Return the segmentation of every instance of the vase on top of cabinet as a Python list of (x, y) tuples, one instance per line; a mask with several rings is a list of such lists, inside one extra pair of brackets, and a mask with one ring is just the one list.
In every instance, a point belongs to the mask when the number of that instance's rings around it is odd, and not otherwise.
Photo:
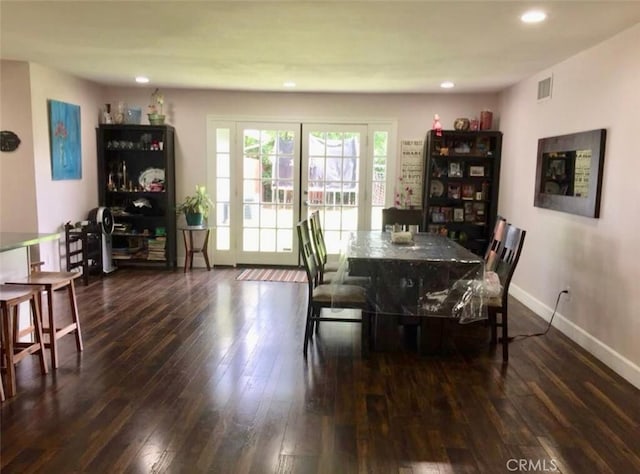
[(112, 258), (117, 265), (132, 264), (150, 264), (177, 267), (176, 248), (175, 187), (174, 128), (168, 125), (153, 126), (122, 124), (101, 124), (97, 130), (99, 204), (111, 209), (115, 225), (112, 235)]
[(440, 135), (431, 130), (426, 136), (424, 178), (424, 227), (427, 231), (447, 236), (475, 253), (482, 255), (488, 243), (492, 226), (497, 214), (501, 153), (502, 133), (497, 131), (443, 130)]

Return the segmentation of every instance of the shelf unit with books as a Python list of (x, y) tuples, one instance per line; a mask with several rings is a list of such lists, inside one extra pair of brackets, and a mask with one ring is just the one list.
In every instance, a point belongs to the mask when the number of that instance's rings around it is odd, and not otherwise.
[(109, 207), (113, 215), (115, 227), (112, 236), (112, 258), (116, 264), (163, 264), (167, 267), (177, 267), (176, 244), (175, 184), (174, 128), (167, 125), (158, 126), (142, 125), (121, 125), (103, 124), (97, 129), (99, 202), (101, 206)]
[(430, 130), (427, 135), (425, 148), (424, 187), (424, 227), (427, 231), (446, 235), (477, 254), (483, 254), (490, 237), (490, 233), (497, 214), (501, 153), (502, 133), (495, 131), (484, 131)]

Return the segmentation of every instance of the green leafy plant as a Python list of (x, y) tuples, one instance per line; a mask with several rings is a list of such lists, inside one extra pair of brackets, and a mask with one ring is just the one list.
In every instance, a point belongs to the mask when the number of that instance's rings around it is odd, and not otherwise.
[(177, 213), (192, 214), (202, 214), (206, 216), (211, 208), (214, 206), (213, 202), (208, 194), (204, 185), (196, 185), (196, 194), (188, 196), (176, 207)]

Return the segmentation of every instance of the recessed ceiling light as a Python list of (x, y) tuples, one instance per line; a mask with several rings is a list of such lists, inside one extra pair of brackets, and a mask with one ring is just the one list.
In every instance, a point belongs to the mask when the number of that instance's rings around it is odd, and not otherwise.
[(525, 23), (537, 23), (541, 22), (545, 20), (547, 16), (545, 12), (538, 10), (532, 10), (524, 13), (521, 17), (521, 21)]
[(139, 76), (135, 78), (135, 81), (138, 83), (144, 84), (149, 83), (149, 78), (143, 76)]
[(453, 82), (449, 81), (445, 81), (440, 84), (441, 89), (442, 88), (447, 89), (453, 88), (455, 85)]
[(285, 81), (283, 84), (284, 87), (288, 88), (292, 88), (296, 87), (296, 83), (292, 81)]

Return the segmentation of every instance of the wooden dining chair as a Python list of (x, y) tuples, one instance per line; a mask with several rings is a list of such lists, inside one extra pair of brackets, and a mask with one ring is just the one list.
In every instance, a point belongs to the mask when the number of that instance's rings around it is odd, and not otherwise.
[(382, 209), (382, 227), (384, 231), (386, 225), (390, 225), (399, 224), (404, 226), (417, 225), (421, 228), (423, 227), (423, 211), (420, 209), (402, 209), (393, 207), (391, 208)]
[[(423, 230), (423, 213), (422, 209), (404, 209), (393, 207), (382, 209), (382, 226), (383, 230), (389, 225), (393, 226), (397, 224), (407, 228), (408, 226), (417, 225), (420, 230)], [(389, 279), (388, 289), (387, 294), (392, 294), (396, 298), (406, 297), (408, 299), (414, 299), (413, 292), (417, 291), (419, 278), (415, 275), (408, 273), (400, 274), (396, 272), (392, 272), (385, 275), (398, 276), (398, 278), (393, 279)], [(398, 319), (398, 323), (405, 328), (416, 326), (421, 320), (405, 316)]]
[[(369, 307), (366, 289), (361, 286), (345, 284), (324, 284), (318, 283), (318, 266), (316, 262), (312, 240), (309, 229), (309, 224), (306, 220), (297, 223), (297, 229), (300, 251), (307, 275), (308, 283), (308, 297), (303, 348), (303, 353), (306, 358), (308, 344), (313, 335), (314, 324), (323, 321), (361, 323), (361, 347), (363, 356), (368, 355), (370, 340), (370, 324), (371, 312)], [(323, 316), (322, 308), (339, 308), (360, 310), (360, 318), (355, 317)], [(330, 315), (339, 314), (331, 312)]]
[[(526, 235), (526, 231), (508, 223), (505, 228), (504, 239), (499, 245), (496, 251), (497, 259), (496, 257), (495, 272), (498, 274), (502, 288), (500, 296), (487, 299), (488, 316), (491, 328), (491, 344), (497, 344), (497, 328), (501, 326), (501, 339), (503, 354), (503, 362), (508, 362), (508, 346), (509, 342), (508, 333), (508, 296), (510, 283), (520, 257)], [(499, 313), (501, 317), (499, 322), (497, 317)]]
[(330, 265), (327, 261), (327, 252), (319, 222), (318, 211), (315, 211), (310, 218), (306, 220), (314, 252), (315, 261), (318, 268), (318, 283), (331, 284), (349, 284), (367, 287), (370, 285), (370, 278), (361, 276), (352, 276), (348, 274), (348, 269), (345, 261), (345, 268), (342, 268), (338, 262), (330, 262), (336, 265)]

